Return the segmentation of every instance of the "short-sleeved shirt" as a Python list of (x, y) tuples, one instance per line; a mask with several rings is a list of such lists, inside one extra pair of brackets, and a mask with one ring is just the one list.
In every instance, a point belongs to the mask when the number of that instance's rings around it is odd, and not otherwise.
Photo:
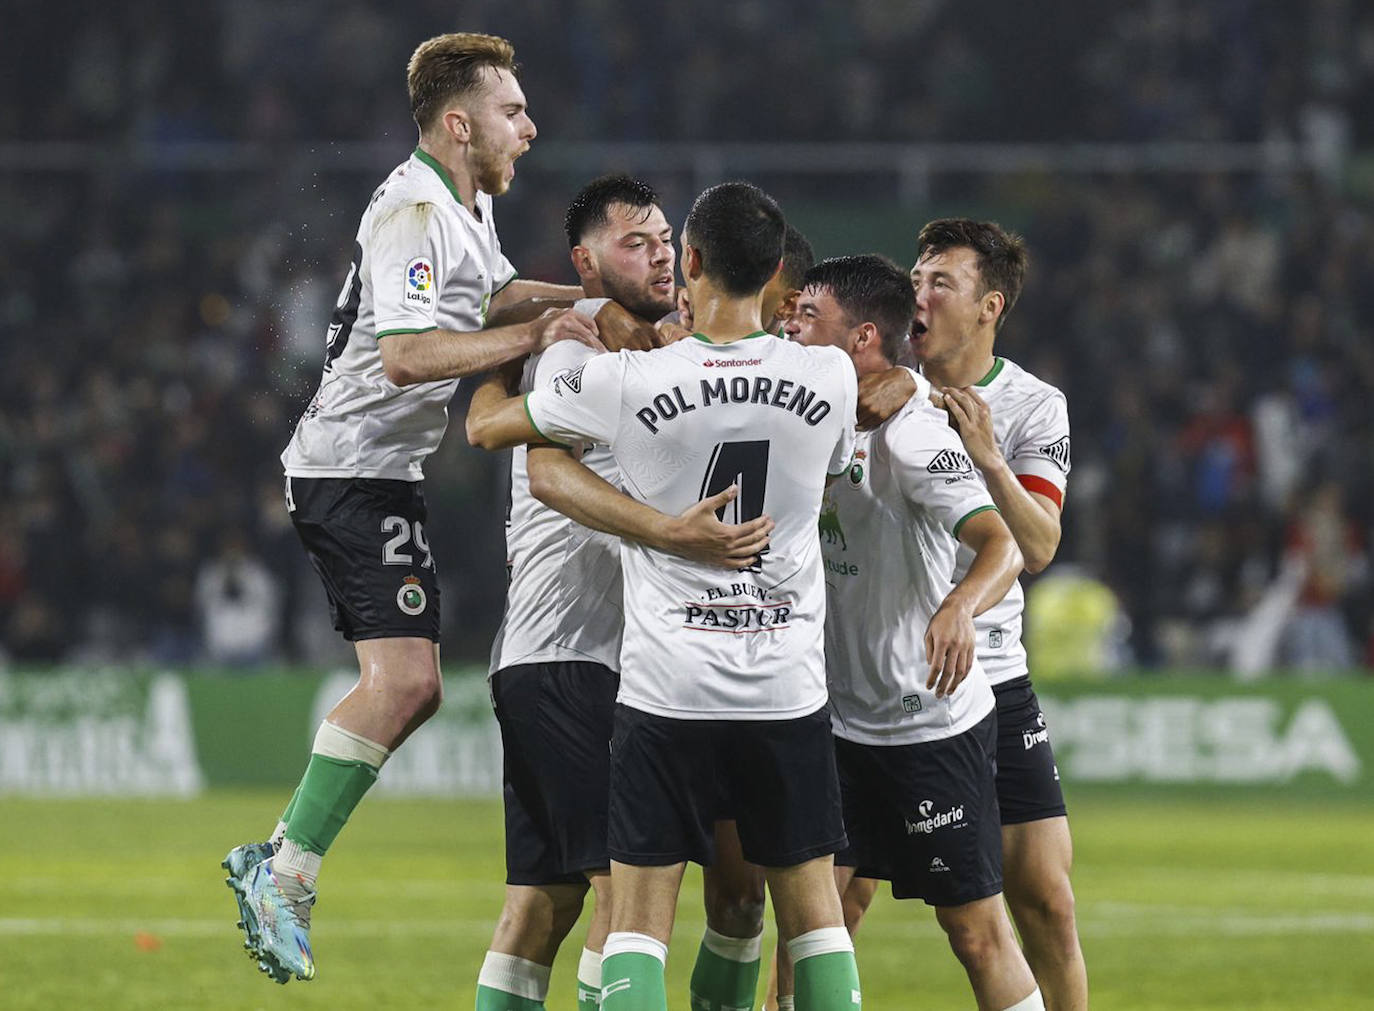
[(447, 427), (447, 408), (458, 381), (454, 379), (398, 387), (387, 378), (378, 343), (392, 335), (442, 330), (473, 332), (481, 329), (492, 294), (514, 279), (515, 270), (502, 254), (488, 194), (477, 192), (474, 212), (463, 206), (446, 172), (430, 155), (418, 149), (376, 190), (361, 218), (350, 267), (326, 335), (326, 350), (322, 381), (281, 457), (288, 476), (308, 478), (374, 478), (421, 481), (423, 459), (436, 449)]
[[(490, 673), (518, 664), (588, 661), (618, 671), (623, 620), (620, 539), (588, 528), (536, 500), (529, 490), (526, 446), (513, 450), (509, 513), (506, 527), (507, 563), (510, 576), (505, 613), (492, 648)], [(595, 352), (579, 342), (564, 339), (528, 361), (522, 381), (523, 391), (549, 387), (557, 378), (581, 367)], [(609, 483), (620, 486), (619, 470), (607, 446), (590, 444), (579, 449), (581, 462)]]
[(951, 696), (939, 700), (924, 686), (929, 672), (924, 639), (931, 618), (953, 587), (958, 532), (970, 517), (996, 508), (957, 435), (948, 425), (944, 413), (919, 395), (874, 431), (859, 434), (849, 472), (829, 487), (820, 523), (828, 597), (826, 648), (835, 735), (865, 745), (904, 745), (948, 738), (972, 728), (993, 708), (994, 700), (987, 678), (978, 663)]
[[(990, 408), (994, 433), (1000, 450), (1023, 487), (1050, 498), (1062, 507), (1071, 465), (1069, 426), (1066, 399), (1062, 392), (1008, 360), (998, 357), (989, 373), (975, 385), (975, 390)], [(1027, 674), (1027, 658), (1022, 639), (1024, 592), (1018, 579), (1002, 601), (975, 618), (978, 656), (993, 684), (999, 684)], [(961, 546), (957, 559), (956, 578), (962, 578), (973, 560), (972, 550)]]
[(526, 398), (532, 422), (546, 438), (564, 442), (583, 440), (610, 445), (628, 494), (671, 516), (736, 483), (740, 494), (723, 511), (724, 522), (743, 522), (765, 513), (776, 522), (769, 551), (756, 571), (736, 572), (684, 560), (637, 544), (623, 543), (625, 622), (619, 702), (641, 711), (677, 719), (784, 720), (813, 713), (826, 703), (823, 651), (825, 596), (816, 526), (826, 475), (848, 469), (858, 382), (848, 356), (836, 348), (809, 348), (761, 333), (726, 344), (715, 344), (698, 335), (661, 349), (599, 355)]

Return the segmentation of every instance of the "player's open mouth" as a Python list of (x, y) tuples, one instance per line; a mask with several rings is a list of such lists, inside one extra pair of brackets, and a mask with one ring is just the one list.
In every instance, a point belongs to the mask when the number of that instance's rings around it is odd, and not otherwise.
[(667, 293), (671, 293), (674, 289), (674, 284), (671, 275), (654, 280), (650, 285), (657, 290)]
[(927, 326), (918, 320), (913, 320), (911, 326), (909, 335), (911, 340), (918, 340), (926, 334), (927, 330)]

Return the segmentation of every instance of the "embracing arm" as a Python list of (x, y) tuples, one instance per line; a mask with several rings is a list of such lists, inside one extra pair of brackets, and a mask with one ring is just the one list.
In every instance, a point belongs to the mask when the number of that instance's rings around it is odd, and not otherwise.
[(736, 485), (699, 502), (677, 516), (669, 516), (621, 492), (558, 446), (531, 446), (526, 460), (531, 492), (534, 497), (582, 525), (679, 556), (728, 569), (742, 569), (756, 562), (758, 556), (768, 545), (773, 521), (765, 516), (738, 526), (721, 523), (715, 512), (739, 494)]
[(996, 511), (988, 509), (967, 518), (958, 531), (958, 540), (975, 551), (975, 556), (965, 576), (950, 592), (932, 618), (926, 633), (925, 644), (930, 667), (927, 684), (940, 697), (950, 695), (970, 672), (975, 655), (976, 639), (973, 619), (1002, 599), (1021, 571), (1023, 559), (1011, 532)]

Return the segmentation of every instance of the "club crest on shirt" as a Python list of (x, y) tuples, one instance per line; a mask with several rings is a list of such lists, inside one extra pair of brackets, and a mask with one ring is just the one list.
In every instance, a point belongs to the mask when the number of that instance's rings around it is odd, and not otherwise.
[(1070, 437), (1066, 435), (1052, 443), (1038, 448), (1037, 452), (1051, 461), (1062, 471), (1067, 474), (1070, 469)]
[(405, 272), (404, 298), (405, 304), (428, 309), (434, 306), (434, 273), (432, 265), (426, 257), (416, 257), (407, 264)]
[(397, 594), (396, 600), (398, 608), (404, 613), (411, 616), (416, 616), (424, 612), (427, 605), (427, 596), (418, 578), (413, 576), (407, 576)]

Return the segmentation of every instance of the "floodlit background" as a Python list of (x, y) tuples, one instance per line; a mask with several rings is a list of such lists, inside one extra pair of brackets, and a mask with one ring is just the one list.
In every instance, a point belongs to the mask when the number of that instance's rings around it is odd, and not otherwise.
[[(675, 226), (702, 187), (740, 177), (769, 189), (822, 256), (878, 250), (909, 266), (922, 222), (950, 214), (993, 218), (1028, 237), (1033, 269), (996, 349), (1065, 391), (1073, 430), (1073, 466), (1058, 560), (1029, 587), (1028, 641), (1075, 816), (1085, 951), (1105, 1007), (1353, 1006), (1368, 1000), (1374, 866), (1367, 813), (1374, 795), (1374, 576), (1374, 7), (1351, 0), (1098, 3), (922, 0), (709, 0), (670, 6), (596, 0), (549, 4), (206, 1), (198, 4), (52, 2), (6, 20), (0, 53), (0, 727), (0, 803), (23, 813), (0, 839), (0, 1002), (68, 1000), (97, 991), (14, 989), (10, 974), (46, 958), (73, 965), (92, 944), (108, 956), (102, 1000), (117, 999), (127, 951), (170, 960), (190, 937), (205, 993), (278, 997), (236, 960), (220, 982), (202, 963), (233, 942), (227, 892), (190, 911), (157, 905), (158, 886), (128, 887), (87, 909), (61, 883), (129, 881), (168, 811), (207, 827), (171, 860), (175, 895), (196, 894), (224, 848), (267, 831), (299, 770), (316, 717), (343, 689), (352, 653), (330, 628), (322, 592), (286, 519), (278, 456), (319, 377), (326, 325), (367, 196), (415, 144), (405, 94), (404, 63), (418, 41), (446, 30), (490, 30), (513, 40), (539, 136), (495, 210), (505, 250), (523, 276), (572, 282), (560, 221), (567, 199), (594, 174), (623, 169), (654, 183)], [(426, 466), (432, 540), (441, 568), (451, 706), (384, 775), (381, 793), (435, 796), (454, 826), (492, 818), (500, 767), (478, 677), (503, 604), (505, 460), (467, 448), (457, 430)], [(500, 895), (477, 891), (461, 941), (435, 926), (435, 991), (462, 1006)], [(1192, 983), (1153, 996), (1124, 952), (1177, 941), (1148, 979), (1235, 961), (1272, 976), (1188, 1001)], [(70, 864), (58, 855), (28, 886), (15, 869), (31, 822), (62, 839), (106, 815), (130, 828)], [(1284, 989), (1278, 953), (1298, 943), (1331, 960), (1310, 990)], [(1137, 832), (1188, 824), (1216, 850), (1136, 854)], [(1348, 817), (1351, 847), (1282, 844)], [(1215, 903), (1191, 885), (1246, 862), (1255, 861)], [(49, 798), (133, 793), (182, 798), (146, 807)], [(154, 988), (130, 1006), (212, 1006)], [(904, 1007), (906, 962), (893, 956), (889, 1007)], [(911, 939), (895, 928), (868, 943), (898, 953)], [(1175, 856), (1187, 863), (1174, 900), (1163, 899)], [(956, 1006), (966, 996), (957, 977), (931, 1006)], [(1258, 826), (1275, 835), (1274, 849), (1245, 851)], [(126, 934), (166, 936), (166, 950), (127, 942)], [(921, 935), (931, 959), (950, 960), (937, 935)], [(893, 924), (926, 912), (889, 905)], [(1242, 813), (1230, 835), (1215, 816)]]

